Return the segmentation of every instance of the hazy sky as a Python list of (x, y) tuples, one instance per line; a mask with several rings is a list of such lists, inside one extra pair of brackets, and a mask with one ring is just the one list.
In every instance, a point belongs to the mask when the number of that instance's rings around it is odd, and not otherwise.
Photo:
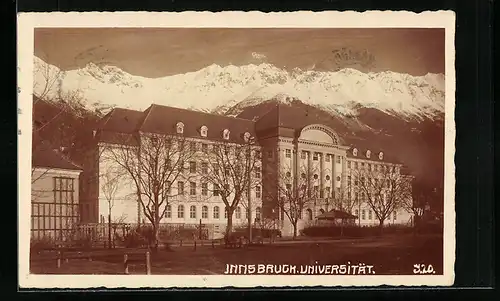
[(332, 51), (344, 47), (355, 52), (366, 51), (375, 58), (375, 71), (388, 70), (416, 75), (423, 75), (427, 73), (444, 73), (445, 39), (444, 29), (212, 29), (199, 29), (181, 28), (177, 29), (153, 28), (144, 29), (130, 28), (85, 29), (73, 28), (64, 29), (54, 28), (35, 29), (35, 55), (60, 68), (66, 70), (85, 66), (88, 62), (103, 63), (117, 66), (131, 74), (149, 77), (158, 77), (198, 70), (213, 63), (224, 65), (230, 64), (241, 65), (252, 63), (268, 62), (282, 68), (290, 69), (295, 67), (306, 68), (328, 68), (328, 62), (332, 60)]

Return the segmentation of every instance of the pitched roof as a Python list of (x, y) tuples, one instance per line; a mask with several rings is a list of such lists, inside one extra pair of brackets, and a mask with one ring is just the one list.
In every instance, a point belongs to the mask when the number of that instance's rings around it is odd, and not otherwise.
[(244, 142), (243, 136), (245, 132), (249, 132), (253, 136), (255, 136), (255, 125), (253, 121), (249, 120), (202, 112), (159, 105), (153, 104), (144, 112), (145, 116), (143, 121), (139, 129), (143, 132), (169, 134), (176, 134), (176, 124), (181, 121), (184, 125), (183, 135), (186, 137), (203, 138), (200, 134), (200, 130), (202, 126), (208, 127), (207, 139), (214, 140), (224, 140), (222, 134), (225, 129), (230, 130), (229, 141), (239, 143)]
[(99, 128), (103, 131), (101, 140), (111, 140), (110, 133), (120, 133), (131, 134), (139, 131), (148, 133), (171, 134), (176, 134), (176, 124), (181, 121), (184, 125), (184, 136), (194, 138), (203, 138), (200, 133), (201, 126), (205, 126), (208, 128), (207, 139), (214, 140), (224, 140), (222, 134), (226, 128), (230, 131), (229, 142), (243, 143), (243, 136), (245, 132), (249, 132), (253, 136), (255, 136), (255, 123), (250, 120), (219, 115), (153, 104), (143, 112), (125, 109), (115, 108), (107, 115), (103, 119)]
[(34, 134), (33, 136), (32, 151), (32, 163), (33, 167), (39, 167), (60, 169), (73, 170), (83, 170), (83, 168), (73, 162), (59, 151), (47, 141), (41, 139), (38, 135)]

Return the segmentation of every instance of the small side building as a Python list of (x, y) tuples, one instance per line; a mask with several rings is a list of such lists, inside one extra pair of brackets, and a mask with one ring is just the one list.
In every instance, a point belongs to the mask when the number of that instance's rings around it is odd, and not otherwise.
[(51, 144), (34, 136), (33, 140), (31, 180), (31, 239), (50, 239), (56, 241), (61, 241), (68, 240), (72, 234), (74, 225), (80, 221), (79, 195), (78, 182), (82, 168), (68, 159), (59, 149), (55, 149)]

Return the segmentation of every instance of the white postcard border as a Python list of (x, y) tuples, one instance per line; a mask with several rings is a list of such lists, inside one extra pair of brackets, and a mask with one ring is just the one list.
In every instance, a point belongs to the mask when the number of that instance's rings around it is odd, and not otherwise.
[[(180, 287), (269, 287), (322, 286), (374, 286), (383, 285), (406, 286), (448, 286), (454, 283), (455, 245), (455, 166), (454, 162), (455, 146), (455, 49), (454, 45), (455, 29), (455, 14), (451, 11), (442, 11), (417, 13), (401, 11), (335, 12), (336, 11), (314, 12), (303, 11), (282, 13), (235, 12), (183, 12), (179, 13), (161, 12), (139, 12), (35, 13), (22, 13), (18, 15), (18, 107), (22, 113), (18, 115), (18, 186), (19, 198), (18, 205), (19, 287), (24, 288), (89, 288), (96, 287), (119, 288), (137, 288), (146, 287), (157, 288)], [(318, 276), (238, 275), (146, 275), (33, 275), (29, 273), (30, 214), (31, 186), (30, 179), (31, 157), (33, 56), (34, 48), (34, 30), (38, 27), (182, 27), (285, 28), (366, 28), (374, 27), (395, 28), (445, 28), (446, 36), (445, 91), (445, 152), (443, 270), (443, 275), (402, 275), (380, 276), (374, 275), (340, 276), (324, 275)]]

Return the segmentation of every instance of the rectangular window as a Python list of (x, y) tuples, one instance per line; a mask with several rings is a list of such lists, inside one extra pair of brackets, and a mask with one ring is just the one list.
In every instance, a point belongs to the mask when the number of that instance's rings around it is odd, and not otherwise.
[(196, 173), (196, 163), (195, 161), (191, 161), (189, 164), (190, 173)]
[(315, 152), (314, 152), (313, 156), (313, 160), (316, 161), (318, 161), (319, 155), (319, 153)]
[(393, 211), (393, 220), (396, 220), (397, 218), (397, 212), (395, 211)]
[(261, 190), (260, 186), (256, 186), (255, 188), (256, 192), (256, 198), (261, 198)]
[(178, 181), (178, 193), (179, 195), (183, 195), (184, 193), (184, 182), (180, 181)]
[(166, 184), (167, 193), (170, 195), (171, 193), (171, 187), (172, 185), (171, 181), (167, 181)]
[(180, 160), (182, 161), (179, 161), (178, 166), (178, 170), (179, 172), (183, 172), (184, 170), (184, 161)]
[(305, 151), (301, 151), (301, 159), (306, 159), (307, 155), (307, 152)]
[(348, 199), (350, 200), (352, 196), (351, 193), (351, 191), (348, 191), (347, 196), (348, 194)]
[(321, 190), (319, 192), (319, 196), (322, 200), (324, 197), (324, 192), (325, 191)]
[(220, 188), (218, 184), (213, 184), (213, 195), (215, 196), (219, 196), (220, 194)]
[(354, 169), (358, 169), (358, 162), (354, 162)]
[(268, 150), (267, 153), (268, 158), (272, 159), (273, 157), (273, 151), (272, 150)]
[(261, 152), (257, 150), (256, 152), (255, 150), (255, 155), (257, 159), (261, 159)]
[(313, 189), (314, 197), (318, 198), (316, 197), (318, 197), (319, 187), (320, 186), (314, 186)]
[(286, 159), (287, 158), (291, 158), (291, 150), (290, 149), (286, 149), (285, 152)]
[(369, 210), (368, 215), (368, 219), (371, 220), (372, 220), (372, 210)]
[(255, 177), (257, 178), (261, 178), (261, 168), (260, 166), (256, 166), (255, 169)]
[(204, 153), (208, 153), (208, 144), (204, 143), (202, 145), (202, 152)]
[(196, 206), (192, 205), (191, 207), (190, 205), (190, 217), (191, 219), (195, 219), (196, 217)]
[(195, 153), (197, 149), (197, 147), (196, 142), (190, 142), (190, 151), (193, 153)]
[(347, 168), (349, 168), (350, 170), (351, 166), (351, 161), (348, 161), (347, 164)]
[(325, 162), (330, 162), (331, 156), (330, 154), (327, 154), (325, 158)]
[(291, 191), (291, 186), (292, 188), (291, 184), (286, 184), (286, 191), (289, 192)]
[(190, 182), (190, 195), (196, 195), (196, 183), (194, 182)]
[(201, 167), (202, 169), (202, 174), (208, 174), (208, 163), (204, 162), (203, 162)]
[(203, 206), (202, 209), (202, 218), (204, 219), (208, 219), (208, 208), (207, 206)]
[(326, 195), (327, 198), (331, 197), (331, 194), (330, 187), (326, 187), (325, 189)]
[(203, 196), (207, 196), (208, 194), (208, 185), (207, 183), (203, 183), (201, 184), (202, 190), (202, 192), (201, 192)]
[(362, 210), (362, 220), (365, 220), (366, 219), (366, 215), (365, 210)]
[(341, 163), (341, 159), (340, 156), (336, 156), (336, 163), (340, 164)]
[(170, 214), (172, 214), (171, 209), (171, 205), (167, 205), (166, 207), (165, 214), (165, 218), (171, 218), (172, 215)]

